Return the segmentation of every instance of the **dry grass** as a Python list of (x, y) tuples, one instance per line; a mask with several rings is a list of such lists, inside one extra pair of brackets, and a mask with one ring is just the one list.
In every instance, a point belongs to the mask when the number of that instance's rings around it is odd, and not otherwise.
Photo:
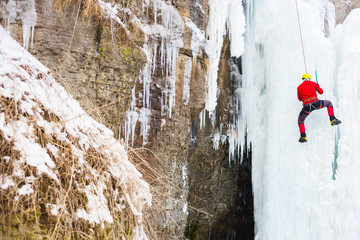
[[(151, 149), (145, 148), (132, 148), (128, 145), (128, 153), (129, 159), (143, 175), (145, 180), (150, 184), (150, 187), (153, 198), (152, 207), (147, 210), (144, 216), (144, 221), (146, 225), (147, 234), (150, 239), (166, 239), (170, 236), (182, 236), (184, 229), (185, 231), (187, 216), (182, 212), (184, 204), (188, 204), (187, 199), (188, 195), (192, 195), (187, 188), (183, 186), (183, 182), (175, 182), (174, 180), (175, 176), (169, 176), (163, 173), (159, 172), (158, 168), (164, 160), (159, 158)], [(205, 211), (193, 207), (188, 205), (188, 212), (194, 211), (205, 215), (209, 218), (214, 217)], [(205, 200), (195, 196), (198, 200), (206, 202)]]
[[(184, 222), (178, 223), (178, 220), (172, 218), (171, 214), (168, 214), (169, 209), (164, 206), (164, 202), (170, 202), (170, 205), (178, 205), (177, 211), (182, 212), (182, 206), (187, 203), (188, 189), (181, 186), (173, 180), (174, 176), (168, 176), (160, 172), (158, 168), (164, 160), (160, 159), (151, 149), (140, 147), (142, 148), (133, 148), (129, 145), (125, 147), (128, 149), (128, 159), (133, 163), (143, 176), (143, 179), (150, 184), (150, 187), (153, 198), (151, 207), (146, 210), (147, 212), (144, 216), (144, 222), (149, 239), (162, 239), (164, 233), (162, 228), (167, 224), (158, 224), (164, 222), (164, 218), (173, 225), (166, 227), (175, 234), (182, 233), (184, 230)], [(74, 117), (70, 119), (65, 119), (57, 123), (58, 126), (62, 125), (81, 117), (86, 114), (98, 116), (103, 111), (119, 102), (122, 102), (128, 99), (131, 99), (132, 95), (128, 95), (103, 105), (91, 108), (86, 113)], [(211, 219), (212, 215), (201, 209), (193, 208), (192, 206), (188, 206), (188, 211), (194, 211), (205, 215)], [(153, 81), (150, 86), (156, 85), (158, 81)], [(140, 89), (135, 94), (137, 95), (144, 90)], [(201, 201), (206, 201), (196, 196), (194, 196)], [(182, 195), (184, 198), (177, 198)], [(125, 146), (125, 142), (121, 143)]]
[[(109, 18), (99, 4), (98, 0), (54, 0), (54, 7), (57, 12), (60, 15), (66, 11), (68, 7), (72, 8), (77, 9), (77, 20), (80, 15), (83, 19), (94, 20), (98, 26), (105, 26), (109, 27), (111, 33), (111, 37), (114, 42), (119, 42), (133, 46), (133, 47), (138, 46), (138, 42), (140, 38), (145, 38), (143, 31), (138, 24), (139, 19), (136, 15), (138, 11), (142, 12), (138, 5), (142, 5), (142, 4), (126, 1), (120, 1), (108, 0), (103, 2), (115, 3), (119, 6), (117, 10), (118, 11), (117, 16), (122, 23), (123, 24), (119, 24), (115, 19)], [(129, 7), (133, 8), (134, 12), (130, 11)], [(75, 21), (74, 32), (75, 32), (76, 21)], [(137, 21), (131, 21), (135, 19)]]
[[(21, 168), (25, 173), (26, 181), (22, 178), (13, 177), (16, 186), (1, 191), (0, 200), (0, 220), (2, 224), (0, 228), (0, 236), (10, 239), (40, 239), (44, 238), (49, 239), (118, 239), (122, 237), (126, 239), (132, 239), (133, 234), (132, 230), (136, 224), (136, 219), (126, 201), (120, 201), (116, 191), (124, 192), (121, 188), (120, 179), (111, 178), (104, 194), (109, 201), (108, 205), (109, 209), (114, 209), (121, 204), (124, 208), (123, 212), (112, 212), (114, 224), (105, 224), (104, 228), (96, 224), (92, 224), (76, 217), (76, 209), (85, 209), (88, 201), (86, 194), (79, 189), (99, 180), (92, 173), (93, 169), (100, 174), (107, 171), (108, 161), (107, 156), (102, 153), (105, 149), (112, 146), (106, 146), (102, 149), (88, 149), (85, 156), (90, 167), (79, 173), (79, 162), (70, 145), (79, 146), (78, 139), (71, 139), (71, 144), (59, 140), (54, 136), (49, 136), (45, 133), (43, 128), (34, 124), (34, 133), (37, 137), (37, 143), (44, 147), (49, 143), (60, 149), (57, 157), (48, 152), (52, 159), (56, 164), (56, 174), (61, 182), (58, 183), (44, 174), (39, 175), (34, 167), (22, 163)], [(173, 224), (171, 228), (179, 232), (183, 231), (185, 222), (179, 223), (177, 219), (173, 219), (164, 205), (165, 201), (180, 205), (186, 204), (187, 189), (180, 187), (166, 176), (158, 171), (156, 167), (161, 160), (151, 150), (142, 148), (138, 149), (129, 148), (128, 153), (129, 159), (143, 175), (144, 179), (150, 183), (153, 197), (153, 205), (145, 216), (144, 221), (149, 239), (161, 239), (162, 233), (157, 224), (163, 222), (166, 217)], [(0, 174), (4, 176), (11, 176), (14, 170), (14, 166), (20, 157), (19, 152), (13, 149), (13, 143), (6, 141), (0, 131), (0, 160), (5, 156), (9, 157), (9, 161), (1, 161), (0, 168)], [(10, 99), (0, 97), (1, 111), (5, 112), (7, 123), (24, 115), (30, 123), (35, 123), (33, 116), (28, 116), (19, 111), (19, 104)], [(43, 108), (42, 117), (47, 121), (55, 123), (59, 126), (63, 124), (60, 117)], [(26, 184), (30, 184), (34, 192), (28, 195), (18, 196), (17, 190)], [(60, 209), (56, 216), (51, 213), (52, 209), (49, 204), (66, 206)], [(176, 198), (177, 195), (184, 195), (183, 199)], [(202, 211), (201, 210), (189, 208), (193, 211)], [(93, 111), (99, 110), (96, 107)]]
[[(57, 147), (59, 151), (56, 157), (48, 151), (49, 154), (56, 165), (56, 173), (59, 183), (45, 174), (39, 174), (36, 168), (29, 165), (24, 162), (19, 162), (20, 156), (19, 152), (14, 149), (14, 144), (5, 139), (0, 131), (0, 176), (10, 176), (15, 185), (5, 190), (1, 189), (0, 200), (0, 238), (13, 239), (64, 239), (104, 239), (125, 237), (127, 239), (131, 238), (136, 219), (132, 213), (128, 204), (117, 195), (123, 193), (121, 180), (111, 177), (104, 194), (108, 200), (108, 209), (115, 209), (119, 205), (123, 206), (123, 212), (111, 211), (114, 220), (114, 224), (105, 224), (104, 229), (99, 225), (94, 225), (76, 217), (76, 209), (85, 209), (88, 201), (86, 195), (81, 189), (100, 180), (99, 177), (106, 171), (109, 164), (109, 158), (99, 149), (89, 148), (85, 155), (85, 160), (90, 166), (86, 168), (81, 168), (77, 156), (73, 151), (71, 145), (79, 146), (78, 139), (71, 139), (71, 144), (59, 140), (54, 136), (49, 136), (45, 133), (43, 128), (35, 124), (32, 117), (18, 111), (18, 104), (11, 99), (0, 97), (1, 111), (5, 112), (7, 124), (21, 116), (27, 118), (29, 124), (34, 124), (34, 133), (37, 137), (37, 143), (44, 147), (49, 143)], [(52, 122), (59, 122), (61, 118), (43, 109), (43, 119)], [(27, 184), (35, 191), (30, 194), (19, 196), (18, 189)], [(24, 173), (25, 178), (13, 176), (14, 169), (17, 164)], [(64, 206), (56, 216), (51, 213), (52, 208), (50, 204)], [(99, 175), (94, 175), (92, 171), (96, 171)]]
[[(35, 168), (25, 164), (21, 166), (27, 178), (36, 180), (26, 183), (24, 179), (13, 177), (16, 187), (10, 187), (6, 190), (1, 190), (0, 201), (0, 238), (15, 239), (110, 239), (132, 239), (136, 219), (126, 202), (121, 202), (116, 195), (116, 189), (123, 193), (118, 179), (112, 178), (105, 192), (107, 199), (113, 199), (108, 202), (109, 209), (113, 209), (120, 204), (124, 206), (124, 211), (113, 213), (114, 224), (107, 224), (103, 227), (91, 224), (86, 221), (76, 218), (76, 209), (85, 208), (88, 200), (85, 194), (79, 190), (78, 185), (83, 187), (98, 180), (92, 174), (90, 170), (93, 169), (100, 173), (104, 172), (109, 160), (102, 152), (105, 149), (89, 149), (86, 153), (86, 161), (90, 163), (90, 168), (82, 172), (75, 171), (79, 168), (79, 162), (70, 145), (79, 146), (78, 139), (71, 139), (71, 144), (60, 141), (54, 136), (48, 136), (41, 127), (35, 124), (34, 134), (37, 136), (38, 142), (41, 146), (45, 146), (49, 143), (55, 146), (60, 150), (58, 156), (54, 156), (50, 153), (52, 159), (56, 164), (60, 184), (45, 175), (38, 175)], [(167, 176), (159, 172), (157, 168), (160, 159), (148, 149), (135, 149), (129, 148), (129, 158), (150, 184), (153, 197), (153, 205), (144, 220), (149, 239), (161, 239), (161, 233), (154, 223), (162, 222), (167, 216), (179, 232), (183, 231), (183, 225), (179, 224), (177, 219), (173, 219), (171, 215), (167, 214), (168, 209), (164, 205), (165, 201), (181, 205), (186, 203), (187, 190), (172, 181), (171, 176)], [(13, 143), (6, 141), (0, 131), (0, 175), (11, 175), (14, 169), (14, 165), (20, 157), (18, 152), (13, 149)], [(56, 8), (61, 12), (66, 6), (74, 5), (78, 7), (82, 16), (87, 17), (95, 16), (100, 19), (104, 19), (104, 14), (96, 0), (55, 0)], [(0, 98), (1, 110), (5, 112), (6, 117), (9, 121), (20, 116), (26, 117), (29, 123), (34, 121), (33, 116), (28, 116), (18, 111), (18, 104), (10, 99)], [(42, 108), (44, 113), (43, 117), (46, 121), (57, 123), (57, 128), (73, 119), (62, 119)], [(16, 200), (17, 189), (26, 184), (31, 184), (34, 193), (22, 196)], [(93, 107), (86, 113), (101, 115), (99, 111), (132, 96), (125, 97), (99, 107)], [(62, 205), (58, 215), (53, 215), (48, 204)], [(188, 207), (192, 211), (198, 211), (210, 216), (206, 212)], [(184, 199), (177, 199), (177, 195), (184, 195)], [(1, 160), (6, 156), (11, 158), (7, 161)]]
[(63, 12), (66, 7), (71, 6), (78, 6), (81, 10), (81, 15), (85, 17), (91, 17), (95, 16), (101, 19), (105, 18), (104, 13), (97, 0), (55, 0), (54, 3), (55, 8), (60, 12)]

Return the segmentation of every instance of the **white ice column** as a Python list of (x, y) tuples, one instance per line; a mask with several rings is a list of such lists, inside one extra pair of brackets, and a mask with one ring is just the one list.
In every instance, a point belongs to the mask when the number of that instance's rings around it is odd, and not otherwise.
[(229, 32), (231, 43), (230, 42), (231, 50), (231, 55), (238, 57), (244, 52), (244, 45), (243, 34), (245, 30), (245, 18), (243, 13), (242, 0), (210, 0), (209, 5), (210, 9), (208, 25), (206, 31), (207, 42), (206, 43), (206, 49), (209, 59), (209, 68), (207, 74), (207, 91), (205, 107), (207, 111), (211, 112), (214, 111), (217, 104), (217, 83), (219, 64), (220, 57), (223, 44), (224, 35), (225, 35)]

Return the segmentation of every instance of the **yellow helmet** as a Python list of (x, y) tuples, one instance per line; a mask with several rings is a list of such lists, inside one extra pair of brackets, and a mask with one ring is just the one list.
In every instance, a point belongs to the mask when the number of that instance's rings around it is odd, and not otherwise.
[(310, 80), (311, 78), (312, 77), (308, 74), (306, 73), (302, 75), (302, 79), (306, 79)]

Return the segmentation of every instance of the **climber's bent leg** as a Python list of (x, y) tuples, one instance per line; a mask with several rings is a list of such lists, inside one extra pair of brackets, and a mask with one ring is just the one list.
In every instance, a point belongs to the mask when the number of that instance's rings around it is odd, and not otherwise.
[(332, 101), (326, 100), (322, 100), (323, 104), (323, 107), (327, 107), (328, 114), (330, 118), (330, 120), (331, 120), (335, 119), (334, 115), (333, 106), (331, 102)]
[(331, 102), (332, 101), (326, 100), (320, 100), (321, 104), (320, 104), (319, 108), (326, 107), (327, 107), (328, 114), (330, 119), (330, 124), (333, 126), (338, 125), (342, 122), (341, 121), (337, 119), (334, 115), (333, 106)]

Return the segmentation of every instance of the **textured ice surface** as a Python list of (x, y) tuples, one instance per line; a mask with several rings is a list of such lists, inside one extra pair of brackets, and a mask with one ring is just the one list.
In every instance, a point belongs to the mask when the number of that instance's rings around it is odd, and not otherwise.
[(334, 7), (328, 1), (298, 0), (307, 67), (307, 72), (314, 77), (317, 69), (320, 84), (325, 93), (318, 98), (332, 100), (334, 107), (335, 115), (344, 122), (341, 126), (334, 127), (330, 126), (326, 108), (313, 112), (305, 121), (308, 140), (306, 144), (298, 144), (299, 133), (297, 120), (302, 104), (297, 100), (296, 89), (301, 82), (301, 76), (305, 71), (298, 26), (295, 1), (270, 0), (262, 1), (255, 0), (246, 2), (247, 29), (243, 65), (242, 85), (237, 91), (241, 101), (241, 117), (237, 122), (240, 139), (246, 134), (252, 145), (252, 171), (256, 228), (256, 239), (260, 240), (269, 239), (358, 239), (360, 235), (360, 212), (358, 175), (360, 170), (356, 147), (359, 141), (360, 131), (358, 124), (359, 86), (360, 74), (359, 70), (360, 58), (360, 10), (354, 10), (341, 26), (334, 27)]
[(206, 51), (209, 57), (209, 68), (207, 76), (207, 91), (205, 107), (207, 111), (211, 112), (214, 111), (217, 104), (217, 84), (218, 72), (220, 56), (223, 45), (223, 39), (228, 31), (230, 37), (231, 55), (238, 57), (244, 52), (244, 43), (243, 34), (245, 30), (245, 19), (241, 0), (209, 0), (209, 6), (210, 8), (208, 25), (206, 31)]

